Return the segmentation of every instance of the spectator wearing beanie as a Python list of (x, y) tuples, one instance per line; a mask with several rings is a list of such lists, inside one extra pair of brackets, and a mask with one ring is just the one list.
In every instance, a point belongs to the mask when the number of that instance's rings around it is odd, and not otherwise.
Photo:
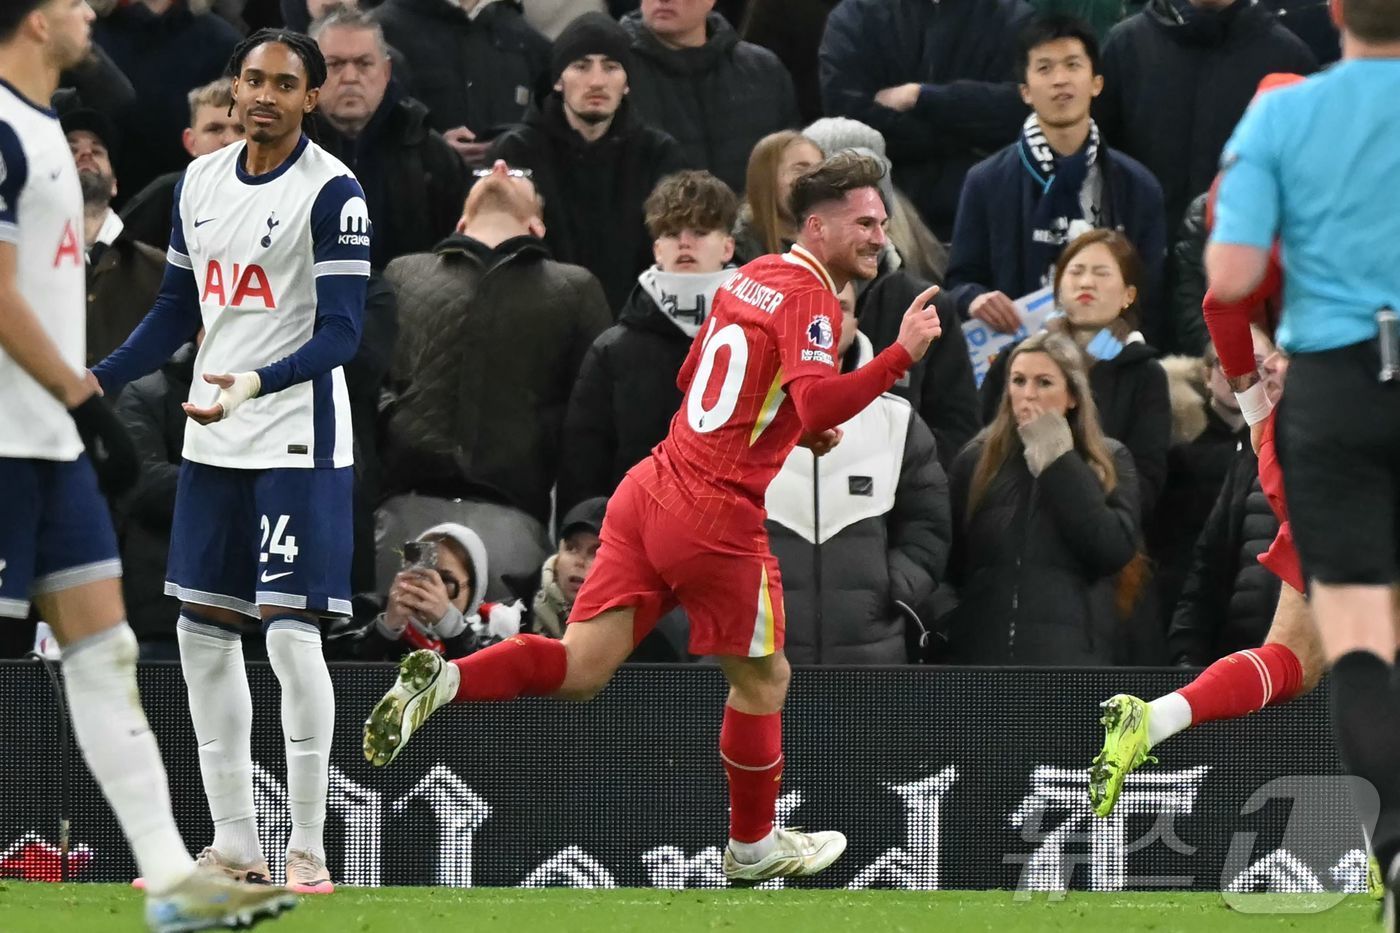
[(538, 108), (528, 115), (523, 125), (503, 134), (491, 148), (491, 159), (532, 170), (535, 187), (544, 199), (545, 241), (557, 260), (578, 264), (593, 272), (602, 284), (611, 309), (621, 307), (641, 271), (651, 263), (650, 239), (644, 227), (643, 202), (662, 177), (685, 167), (680, 148), (671, 137), (635, 118), (627, 99), (632, 62), (628, 36), (617, 23), (600, 13), (588, 13), (574, 20), (560, 35), (552, 50), (550, 70), (553, 89)]

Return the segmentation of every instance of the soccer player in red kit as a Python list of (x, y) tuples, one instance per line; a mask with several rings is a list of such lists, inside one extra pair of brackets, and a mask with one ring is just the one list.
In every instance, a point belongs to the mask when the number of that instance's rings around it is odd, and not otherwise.
[(723, 862), (726, 877), (738, 884), (811, 874), (828, 866), (845, 850), (846, 838), (837, 832), (802, 833), (773, 826), (782, 770), (781, 713), (791, 671), (783, 655), (784, 621), (780, 575), (764, 530), (766, 488), (798, 442), (822, 454), (840, 441), (839, 426), (892, 386), (942, 332), (929, 288), (905, 312), (897, 340), (865, 367), (839, 376), (836, 355), (842, 316), (836, 295), (850, 280), (874, 278), (887, 216), (877, 186), (884, 170), (873, 158), (841, 153), (795, 181), (791, 197), (800, 228), (797, 244), (787, 254), (762, 257), (738, 270), (719, 290), (677, 379), (684, 396), (666, 439), (628, 473), (609, 502), (596, 561), (575, 603), (563, 641), (522, 634), (458, 661), (446, 662), (433, 652), (416, 652), (401, 662), (399, 678), (365, 722), (364, 752), (372, 764), (387, 765), (432, 712), (448, 703), (548, 696), (583, 702), (598, 693), (660, 617), (678, 603), (688, 612), (691, 652), (716, 656), (731, 687), (718, 744), (730, 787), (730, 838)]

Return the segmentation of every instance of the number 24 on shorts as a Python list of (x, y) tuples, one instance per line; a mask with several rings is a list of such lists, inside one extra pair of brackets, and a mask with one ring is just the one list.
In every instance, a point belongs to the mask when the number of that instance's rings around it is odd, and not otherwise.
[(290, 516), (285, 514), (278, 516), (274, 526), (267, 515), (261, 516), (261, 539), (259, 561), (263, 563), (268, 562), (269, 554), (281, 557), (288, 564), (292, 563), (299, 552), (295, 537), (285, 533)]

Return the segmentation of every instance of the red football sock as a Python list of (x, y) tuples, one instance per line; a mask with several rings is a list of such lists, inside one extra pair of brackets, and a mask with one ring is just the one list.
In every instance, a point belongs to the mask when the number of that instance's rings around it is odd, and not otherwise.
[(1302, 666), (1295, 653), (1281, 643), (1270, 643), (1257, 648), (1238, 651), (1218, 660), (1207, 668), (1191, 683), (1177, 691), (1191, 705), (1192, 725), (1215, 720), (1236, 718), (1291, 699), (1300, 692), (1303, 678)]
[(780, 791), (783, 766), (781, 714), (751, 715), (726, 706), (720, 737), (720, 753), (729, 782), (731, 818), (730, 837), (737, 842), (748, 843), (758, 842), (767, 836), (773, 828), (776, 803)]
[(567, 666), (567, 653), (561, 641), (536, 635), (527, 634), (514, 636), (466, 657), (450, 662), (458, 667), (461, 674), (460, 686), (454, 702), (511, 700), (523, 696), (547, 696), (557, 692), (564, 682)]

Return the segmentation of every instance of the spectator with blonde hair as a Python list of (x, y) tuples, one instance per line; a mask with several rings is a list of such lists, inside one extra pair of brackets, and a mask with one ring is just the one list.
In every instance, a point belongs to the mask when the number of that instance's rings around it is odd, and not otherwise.
[(735, 230), (736, 253), (741, 263), (769, 254), (783, 252), (796, 241), (797, 225), (788, 204), (794, 180), (823, 161), (823, 152), (815, 143), (796, 130), (782, 130), (762, 138), (750, 154), (746, 177), (746, 189)]
[(954, 658), (960, 663), (1062, 665), (1122, 663), (1128, 650), (1122, 622), (1130, 618), (1143, 582), (1139, 553), (1138, 488), (1131, 455), (1122, 445), (1104, 436), (1083, 355), (1070, 337), (1043, 332), (1025, 340), (1008, 354), (1006, 386), (992, 423), (959, 454), (950, 472), (950, 495), (955, 529), (948, 577), (958, 592), (958, 606), (945, 619)]

